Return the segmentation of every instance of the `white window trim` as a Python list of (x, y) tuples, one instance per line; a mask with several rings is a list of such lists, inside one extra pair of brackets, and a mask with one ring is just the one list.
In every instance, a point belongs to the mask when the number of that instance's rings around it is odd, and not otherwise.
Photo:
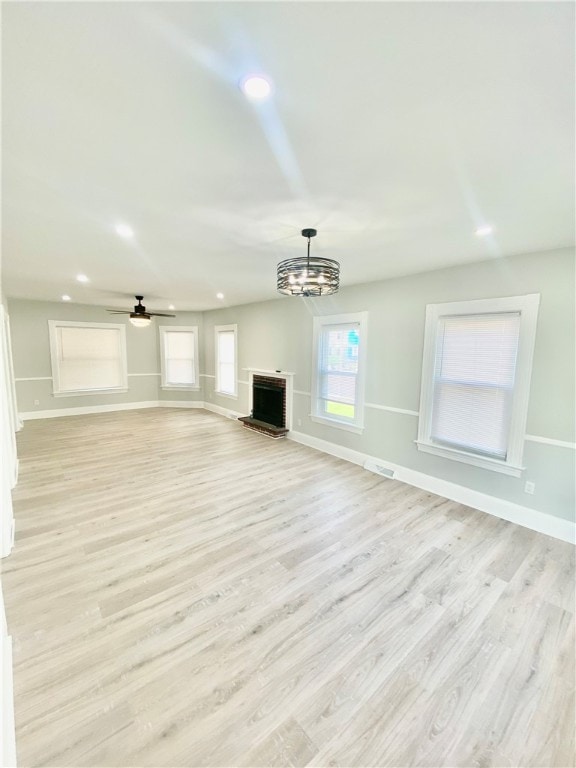
[[(361, 312), (324, 316), (317, 316), (313, 318), (313, 349), (311, 415), (311, 420), (315, 422), (358, 434), (362, 434), (364, 429), (364, 397), (366, 374), (367, 346), (368, 312)], [(327, 416), (322, 412), (318, 395), (320, 385), (319, 364), (320, 341), (323, 327), (341, 324), (358, 323), (360, 327), (360, 340), (358, 362), (358, 372), (356, 380), (356, 389), (357, 399), (355, 404), (356, 418), (352, 421)]]
[[(524, 469), (523, 455), (537, 319), (540, 297), (539, 293), (522, 296), (476, 300), (427, 305), (423, 360), (417, 448), (421, 451), (464, 463), (513, 476), (520, 477)], [(516, 368), (514, 395), (506, 461), (500, 460), (433, 443), (430, 438), (432, 419), (433, 382), (438, 322), (441, 317), (463, 315), (502, 313), (500, 312), (520, 312), (520, 329)]]
[[(238, 343), (237, 324), (231, 324), (227, 325), (221, 325), (215, 326), (214, 330), (215, 334), (214, 338), (215, 342), (214, 353), (215, 375), (215, 393), (223, 397), (227, 397), (233, 399), (238, 399)], [(218, 346), (218, 332), (234, 331), (234, 379), (235, 391), (232, 393), (220, 390), (219, 373)]]
[[(196, 391), (200, 390), (199, 381), (198, 339), (198, 326), (159, 326), (160, 352), (161, 382), (161, 390), (179, 390)], [(193, 334), (194, 344), (194, 374), (195, 384), (171, 384), (166, 381), (165, 341), (165, 332), (188, 332)]]
[[(53, 397), (68, 397), (103, 394), (123, 393), (128, 391), (127, 365), (125, 324), (80, 322), (49, 320), (49, 333), (53, 387)], [(109, 388), (98, 388), (78, 390), (60, 390), (60, 374), (58, 362), (58, 348), (57, 331), (58, 327), (75, 327), (111, 329), (120, 330), (121, 371), (122, 377), (122, 386)]]

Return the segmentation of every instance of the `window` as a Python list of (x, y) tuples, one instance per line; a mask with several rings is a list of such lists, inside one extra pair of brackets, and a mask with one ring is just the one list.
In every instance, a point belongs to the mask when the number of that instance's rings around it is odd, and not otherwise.
[(314, 354), (312, 396), (312, 420), (359, 432), (363, 429), (363, 399), (367, 320), (367, 312), (343, 315), (319, 317), (314, 317)]
[(56, 396), (122, 392), (127, 391), (125, 326), (120, 324), (49, 321), (51, 356), (54, 393)]
[(192, 389), (199, 389), (198, 362), (198, 327), (172, 326), (159, 326), (161, 355), (161, 386), (165, 389), (179, 388)]
[(237, 394), (236, 387), (237, 376), (236, 371), (236, 347), (237, 325), (215, 326), (216, 366), (216, 391), (219, 393), (234, 396)]
[(539, 295), (432, 305), (427, 307), (418, 443), (420, 450), (520, 477), (522, 469), (522, 459)]

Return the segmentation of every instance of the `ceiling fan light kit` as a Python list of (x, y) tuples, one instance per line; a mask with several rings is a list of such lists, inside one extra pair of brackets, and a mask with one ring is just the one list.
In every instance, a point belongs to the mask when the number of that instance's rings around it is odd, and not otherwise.
[(138, 315), (134, 313), (130, 313), (129, 319), (131, 324), (136, 327), (147, 327), (151, 322), (151, 317), (144, 316), (142, 315)]
[(142, 302), (144, 297), (140, 295), (136, 295), (135, 297), (138, 303), (134, 307), (134, 311), (126, 310), (107, 309), (108, 312), (114, 314), (128, 314), (130, 322), (134, 326), (139, 328), (146, 327), (151, 324), (151, 318), (155, 316), (166, 317), (175, 317), (174, 314), (154, 312), (148, 312)]
[(328, 295), (336, 293), (339, 288), (340, 265), (337, 261), (330, 259), (310, 256), (310, 239), (316, 236), (317, 230), (310, 228), (302, 229), (302, 235), (308, 239), (307, 250), (307, 256), (288, 259), (281, 261), (277, 268), (277, 292), (287, 295), (307, 297)]

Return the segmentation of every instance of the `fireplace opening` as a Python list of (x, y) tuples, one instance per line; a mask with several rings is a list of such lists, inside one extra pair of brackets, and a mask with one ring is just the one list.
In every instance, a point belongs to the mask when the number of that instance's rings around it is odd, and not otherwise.
[(285, 378), (264, 375), (254, 374), (252, 378), (251, 405), (251, 411), (250, 416), (242, 416), (238, 417), (245, 427), (264, 434), (275, 439), (284, 438), (288, 432), (287, 403), (286, 397), (287, 393), (287, 383)]
[(255, 380), (253, 383), (253, 405), (252, 418), (272, 425), (276, 427), (285, 427), (285, 388), (268, 382), (264, 383)]

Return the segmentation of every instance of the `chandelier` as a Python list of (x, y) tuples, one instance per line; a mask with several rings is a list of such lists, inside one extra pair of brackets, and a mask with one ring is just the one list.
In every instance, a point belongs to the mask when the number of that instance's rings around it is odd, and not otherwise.
[(338, 291), (340, 266), (337, 261), (330, 259), (310, 256), (310, 239), (317, 235), (317, 230), (310, 228), (302, 229), (302, 235), (308, 239), (307, 250), (307, 256), (287, 259), (279, 263), (277, 269), (277, 292), (288, 295), (308, 297), (334, 294)]

